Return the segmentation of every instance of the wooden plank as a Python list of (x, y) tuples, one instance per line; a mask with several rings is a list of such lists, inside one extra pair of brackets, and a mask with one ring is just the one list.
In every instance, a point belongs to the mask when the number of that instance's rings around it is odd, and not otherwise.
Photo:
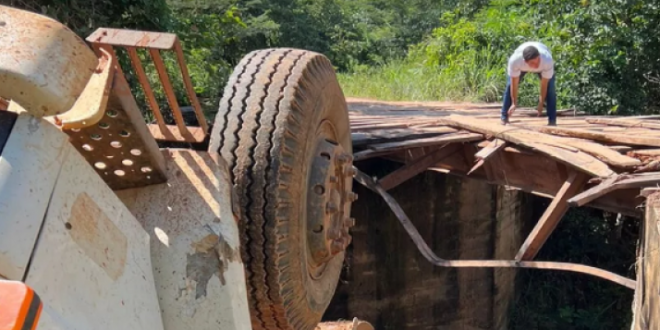
[(587, 190), (569, 199), (568, 203), (572, 206), (582, 206), (598, 198), (616, 190), (646, 187), (660, 184), (660, 173), (655, 172), (654, 174), (644, 173), (646, 175), (623, 175), (615, 176), (604, 181), (598, 185)]
[(369, 148), (376, 151), (395, 150), (417, 147), (422, 147), (446, 144), (447, 143), (455, 143), (475, 141), (483, 139), (483, 135), (474, 133), (462, 133), (458, 133), (448, 134), (437, 137), (409, 140), (405, 141), (370, 145)]
[[(560, 139), (544, 134), (518, 127), (506, 126), (496, 123), (460, 116), (452, 115), (447, 118), (443, 119), (443, 123), (449, 126), (462, 128), (470, 131), (492, 136), (512, 143), (521, 145), (546, 155), (554, 159), (591, 175), (601, 177), (607, 177), (615, 173), (604, 163), (598, 159), (584, 152), (580, 151), (573, 152), (556, 146), (561, 143)], [(553, 145), (549, 145), (547, 141), (553, 141)]]
[(503, 149), (507, 144), (507, 142), (499, 139), (494, 139), (494, 140), (490, 142), (487, 146), (478, 152), (475, 156), (477, 158), (485, 160), (486, 159), (493, 154), (499, 150)]
[(658, 226), (660, 219), (660, 193), (651, 194), (647, 199), (645, 219), (641, 227), (641, 232), (640, 236), (641, 242), (638, 253), (636, 262), (637, 274), (633, 312), (633, 323), (630, 329), (637, 330), (660, 329), (660, 291), (660, 236)]
[(587, 119), (587, 122), (594, 124), (600, 124), (613, 126), (632, 127), (639, 127), (651, 129), (660, 129), (660, 123), (656, 122), (649, 122), (648, 120), (630, 119), (625, 118), (595, 118)]
[(523, 244), (515, 258), (517, 261), (526, 260), (532, 260), (536, 255), (553, 231), (569, 207), (567, 200), (580, 191), (588, 179), (587, 175), (575, 171), (571, 171), (568, 177), (553, 200), (544, 213), (532, 231)]
[(642, 164), (638, 159), (637, 159), (623, 155), (619, 152), (615, 151), (608, 147), (588, 140), (573, 138), (558, 138), (551, 135), (549, 141), (554, 141), (553, 145), (558, 146), (562, 145), (566, 147), (569, 146), (581, 151), (582, 151), (595, 157), (607, 164), (624, 169), (633, 168)]
[(644, 150), (633, 150), (630, 152), (634, 155), (649, 156), (660, 156), (660, 149), (646, 149)]
[(564, 138), (562, 141), (568, 145), (578, 148), (578, 149), (595, 157), (607, 164), (626, 169), (629, 168), (633, 168), (641, 165), (641, 161), (637, 159), (623, 155), (619, 152), (605, 146), (587, 140), (568, 138)]
[(456, 144), (450, 144), (438, 150), (416, 159), (377, 181), (387, 191), (399, 185), (420, 173), (426, 171), (429, 167), (456, 152), (462, 148)]
[[(468, 176), (485, 164), (487, 159), (493, 155), (495, 155), (498, 151), (503, 150), (507, 143), (508, 142), (498, 139), (494, 139), (496, 140), (491, 141), (487, 146), (475, 154), (475, 157), (477, 161), (475, 165), (469, 170), (467, 174)], [(487, 176), (492, 177), (492, 168), (489, 166), (486, 170)]]
[(546, 126), (542, 127), (525, 127), (529, 129), (549, 134), (574, 137), (616, 144), (626, 144), (644, 146), (651, 146), (660, 147), (660, 137), (654, 137), (636, 136), (617, 133), (608, 133), (592, 131), (581, 129), (577, 129)]
[(444, 134), (457, 132), (457, 130), (449, 127), (437, 127), (435, 128), (405, 128), (385, 130), (365, 131), (355, 131), (351, 134), (353, 146), (363, 146), (367, 144), (371, 144), (393, 142), (421, 138), (425, 138)]

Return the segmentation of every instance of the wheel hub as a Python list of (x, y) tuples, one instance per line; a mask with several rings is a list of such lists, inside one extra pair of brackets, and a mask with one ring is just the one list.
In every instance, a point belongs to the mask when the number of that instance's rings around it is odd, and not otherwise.
[(355, 225), (355, 220), (349, 216), (351, 203), (357, 200), (357, 194), (350, 191), (351, 183), (355, 174), (355, 170), (352, 165), (352, 157), (339, 145), (322, 138), (318, 143), (312, 164), (308, 189), (307, 220), (307, 239), (311, 260), (309, 265), (311, 273), (317, 273), (319, 269), (336, 255), (344, 251), (352, 239), (348, 230)]

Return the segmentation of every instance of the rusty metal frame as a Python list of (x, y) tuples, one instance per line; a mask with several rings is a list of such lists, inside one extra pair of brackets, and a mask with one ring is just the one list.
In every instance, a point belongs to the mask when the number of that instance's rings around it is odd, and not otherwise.
[(373, 179), (366, 174), (356, 169), (356, 175), (354, 179), (367, 188), (380, 195), (392, 210), (421, 253), (428, 261), (437, 266), (442, 267), (471, 268), (520, 268), (539, 269), (567, 271), (591, 275), (597, 277), (610, 281), (634, 290), (635, 289), (636, 281), (608, 271), (593, 267), (580, 264), (570, 263), (539, 261), (497, 260), (450, 260), (439, 258), (426, 243), (403, 210), (394, 198), (389, 194)]
[[(112, 55), (116, 57), (112, 46), (126, 48), (133, 68), (142, 87), (149, 107), (156, 120), (156, 124), (148, 124), (148, 129), (156, 140), (167, 141), (182, 141), (196, 143), (203, 142), (208, 134), (208, 125), (191, 81), (180, 42), (176, 34), (117, 29), (99, 28), (86, 39), (96, 50), (100, 47), (111, 50)], [(174, 51), (188, 97), (193, 108), (200, 127), (188, 127), (185, 123), (171, 82), (161, 55), (161, 51)], [(137, 48), (148, 49), (158, 74), (176, 125), (167, 125), (164, 120), (152, 89), (137, 53)]]

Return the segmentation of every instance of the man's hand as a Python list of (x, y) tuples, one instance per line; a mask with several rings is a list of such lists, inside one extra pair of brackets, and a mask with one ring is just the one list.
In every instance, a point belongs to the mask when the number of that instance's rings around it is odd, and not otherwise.
[(543, 102), (540, 102), (537, 108), (537, 115), (538, 117), (542, 116), (543, 109), (544, 105), (543, 107)]
[(517, 107), (515, 103), (513, 104), (512, 104), (508, 111), (508, 113), (507, 111), (509, 117), (514, 113)]

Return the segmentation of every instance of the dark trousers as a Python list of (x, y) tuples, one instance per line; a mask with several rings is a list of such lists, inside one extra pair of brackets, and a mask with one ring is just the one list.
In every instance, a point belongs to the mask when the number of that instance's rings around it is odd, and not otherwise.
[[(549, 79), (547, 90), (545, 102), (546, 107), (548, 116), (548, 123), (554, 125), (556, 124), (556, 102), (555, 79), (555, 74), (550, 80)], [(511, 93), (511, 77), (507, 75), (507, 83), (503, 98), (503, 105), (501, 111), (501, 119), (506, 122), (508, 118), (508, 111), (512, 104)], [(519, 87), (522, 82), (524, 77), (527, 72), (522, 72), (520, 76)], [(541, 78), (541, 74), (538, 72), (539, 79)]]

